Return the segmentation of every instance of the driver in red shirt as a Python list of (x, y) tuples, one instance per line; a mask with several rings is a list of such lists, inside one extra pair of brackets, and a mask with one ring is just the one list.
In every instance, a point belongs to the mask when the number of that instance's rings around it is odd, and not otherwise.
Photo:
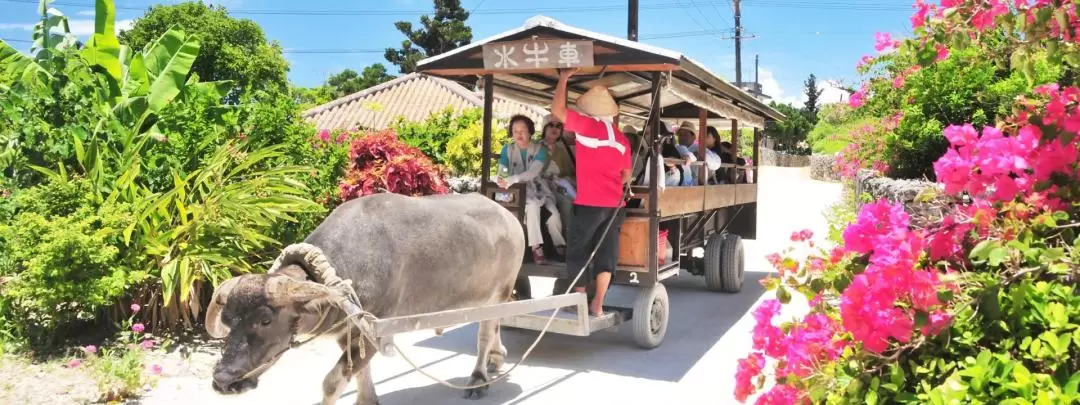
[[(601, 85), (595, 86), (579, 97), (576, 104), (581, 113), (567, 108), (566, 97), (567, 81), (578, 69), (561, 69), (550, 112), (564, 124), (564, 130), (576, 133), (576, 152), (575, 159), (578, 192), (572, 207), (572, 220), (569, 225), (566, 255), (567, 274), (574, 277), (585, 265), (591, 252), (599, 243), (599, 248), (593, 260), (592, 272), (582, 276), (574, 286), (575, 292), (585, 292), (585, 285), (591, 281), (596, 284), (595, 296), (589, 304), (590, 316), (601, 316), (603, 301), (617, 263), (619, 236), (625, 213), (625, 187), (631, 180), (632, 152), (628, 139), (613, 123), (619, 112), (617, 105), (607, 88)], [(599, 239), (614, 216), (614, 221), (603, 240)]]

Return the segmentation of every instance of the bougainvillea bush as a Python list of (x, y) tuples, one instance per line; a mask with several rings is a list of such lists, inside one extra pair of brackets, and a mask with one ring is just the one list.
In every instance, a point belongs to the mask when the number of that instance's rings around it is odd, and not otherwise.
[(441, 169), (436, 165), (416, 147), (410, 146), (399, 139), (393, 130), (382, 130), (354, 140), (350, 148), (350, 168), (339, 186), (339, 194), (342, 201), (382, 192), (388, 192), (414, 196), (422, 195), (445, 194), (450, 192)]
[[(795, 232), (791, 249), (768, 256), (779, 274), (762, 282), (777, 295), (754, 310), (753, 352), (738, 363), (736, 397), (742, 402), (755, 393), (759, 404), (825, 403), (1064, 404), (1080, 402), (1080, 295), (1076, 289), (1080, 274), (1080, 136), (1080, 90), (1072, 84), (1080, 57), (1076, 36), (1080, 31), (1074, 4), (1048, 1), (945, 0), (939, 6), (916, 2), (915, 37), (902, 45), (916, 52), (921, 71), (971, 48), (974, 61), (994, 60), (998, 51), (1012, 55), (1006, 68), (1008, 77), (1019, 72), (1027, 86), (1007, 111), (996, 111), (993, 120), (944, 124), (940, 134), (946, 143), (930, 168), (946, 194), (943, 219), (927, 226), (915, 227), (902, 206), (882, 200), (863, 206), (829, 249), (815, 248), (808, 231)], [(809, 302), (809, 313), (795, 319), (779, 319), (779, 313), (797, 294)], [(1060, 83), (1042, 82), (1037, 64), (1057, 65), (1063, 73)], [(911, 70), (898, 70), (883, 76), (901, 87), (910, 84)], [(881, 93), (859, 93), (856, 103), (872, 104)], [(884, 47), (896, 47), (898, 42), (880, 35)]]
[[(857, 65), (857, 71), (869, 77), (849, 99), (849, 105), (856, 108), (851, 117), (857, 119), (895, 120), (895, 127), (887, 131), (883, 137), (862, 137), (858, 134), (851, 134), (855, 150), (867, 149), (874, 150), (880, 143), (885, 149), (871, 161), (863, 160), (865, 154), (847, 152), (843, 160), (848, 166), (888, 168), (884, 173), (895, 178), (934, 178), (932, 163), (945, 152), (948, 143), (941, 133), (948, 125), (970, 123), (977, 127), (992, 124), (1011, 114), (1017, 96), (1029, 93), (1035, 83), (1050, 83), (1066, 78), (1064, 66), (1043, 50), (1026, 53), (1014, 54), (1016, 36), (1000, 30), (988, 30), (958, 46), (942, 43), (946, 34), (927, 29), (940, 26), (938, 22), (923, 22), (915, 40), (900, 41), (885, 34), (877, 35), (875, 49), (879, 55), (864, 57)], [(1018, 66), (1019, 56), (1031, 65), (1030, 76)], [(917, 11), (926, 18), (930, 6), (920, 2)]]

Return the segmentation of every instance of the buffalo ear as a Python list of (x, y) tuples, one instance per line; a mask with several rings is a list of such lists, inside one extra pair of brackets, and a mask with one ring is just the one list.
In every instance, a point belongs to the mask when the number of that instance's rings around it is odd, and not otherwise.
[(240, 277), (234, 277), (223, 282), (215, 289), (209, 305), (206, 312), (205, 325), (207, 331), (213, 338), (222, 338), (229, 334), (229, 327), (225, 325), (221, 318), (221, 313), (228, 300), (230, 294), (240, 280)]

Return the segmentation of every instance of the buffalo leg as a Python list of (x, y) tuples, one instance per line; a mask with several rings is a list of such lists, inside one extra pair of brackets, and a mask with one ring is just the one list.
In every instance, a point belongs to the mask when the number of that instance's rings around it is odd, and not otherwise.
[[(361, 373), (367, 374), (368, 367), (370, 358), (374, 355), (376, 348), (369, 342), (365, 342), (363, 354), (358, 344), (358, 339), (362, 339), (359, 333), (353, 333), (352, 346), (346, 347), (346, 342), (344, 338), (339, 339), (338, 344), (342, 347), (343, 352), (333, 369), (326, 376), (323, 383), (324, 398), (323, 405), (334, 405), (345, 390), (349, 380)], [(377, 404), (377, 399), (373, 392), (367, 393), (359, 391), (358, 396), (358, 404), (362, 403), (366, 405)], [(370, 398), (369, 402), (359, 402), (363, 398)], [(352, 361), (352, 367), (350, 367), (350, 354)]]
[(357, 394), (356, 405), (378, 405), (379, 403), (372, 377), (370, 363), (369, 362), (356, 374), (357, 390)]
[[(474, 385), (489, 382), (490, 378), (488, 371), (490, 354), (494, 350), (498, 350), (500, 343), (498, 339), (499, 324), (497, 320), (480, 321), (479, 324), (477, 342), (477, 361), (467, 385)], [(485, 385), (480, 387), (466, 389), (463, 397), (480, 399), (484, 397), (487, 393), (489, 386)]]
[(501, 329), (498, 325), (497, 320), (495, 320), (496, 324), (494, 335), (494, 343), (490, 345), (488, 363), (488, 369), (487, 369), (489, 376), (498, 372), (504, 364), (507, 351), (501, 340)]

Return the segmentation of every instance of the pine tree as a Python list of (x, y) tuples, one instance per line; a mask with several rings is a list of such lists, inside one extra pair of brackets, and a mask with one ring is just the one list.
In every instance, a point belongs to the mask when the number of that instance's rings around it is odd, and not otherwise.
[(465, 22), (469, 16), (469, 12), (462, 8), (460, 0), (433, 0), (435, 11), (434, 16), (423, 15), (420, 20), (423, 28), (414, 30), (411, 21), (398, 21), (394, 23), (398, 31), (405, 35), (407, 39), (403, 41), (400, 49), (387, 48), (384, 57), (391, 63), (397, 66), (402, 74), (407, 74), (415, 71), (417, 62), (427, 57), (434, 56), (468, 44), (472, 41), (472, 30)]
[(803, 110), (811, 123), (816, 124), (819, 110), (818, 101), (824, 89), (819, 89), (816, 83), (816, 78), (814, 74), (810, 74), (808, 78), (804, 83), (805, 87), (804, 92), (806, 99)]

